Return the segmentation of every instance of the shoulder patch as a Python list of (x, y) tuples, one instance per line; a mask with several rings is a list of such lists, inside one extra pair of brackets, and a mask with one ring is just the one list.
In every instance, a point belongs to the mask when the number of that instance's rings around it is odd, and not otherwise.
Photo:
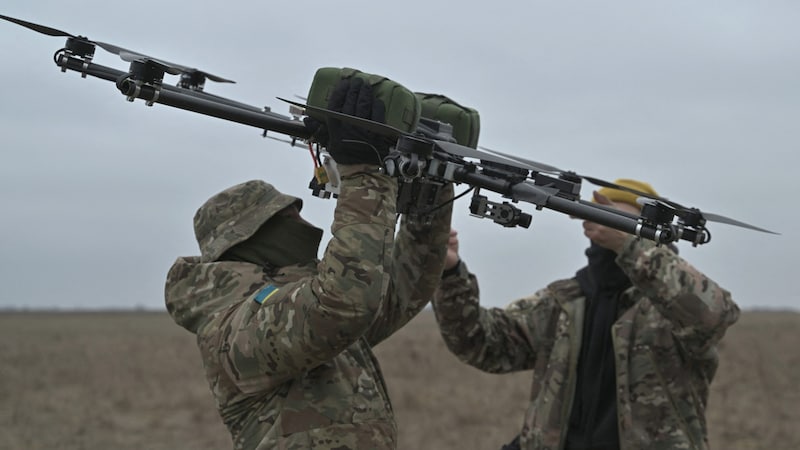
[(270, 284), (263, 288), (255, 294), (254, 300), (256, 303), (261, 304), (273, 295), (280, 289), (274, 285)]

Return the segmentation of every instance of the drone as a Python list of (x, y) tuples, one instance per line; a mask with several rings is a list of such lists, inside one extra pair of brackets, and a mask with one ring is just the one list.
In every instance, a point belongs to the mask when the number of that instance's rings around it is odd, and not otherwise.
[[(480, 218), (487, 218), (502, 226), (529, 228), (533, 216), (523, 211), (519, 203), (531, 204), (535, 210), (549, 209), (574, 217), (595, 222), (659, 244), (667, 244), (683, 240), (695, 246), (708, 243), (711, 239), (708, 222), (717, 222), (771, 234), (777, 233), (720, 215), (685, 206), (674, 201), (594, 177), (479, 146), (464, 145), (454, 138), (452, 124), (421, 116), (412, 129), (404, 130), (390, 124), (373, 121), (333, 111), (321, 106), (278, 98), (289, 105), (289, 116), (273, 112), (269, 107), (257, 107), (206, 92), (205, 81), (229, 83), (233, 81), (190, 66), (182, 65), (110, 44), (19, 19), (0, 15), (2, 19), (49, 36), (66, 38), (66, 45), (54, 53), (54, 62), (63, 72), (70, 71), (112, 82), (128, 101), (142, 100), (148, 106), (160, 104), (262, 129), (265, 137), (271, 132), (287, 136), (283, 140), (293, 146), (308, 146), (314, 159), (315, 171), (309, 186), (315, 196), (329, 198), (338, 195), (338, 174), (335, 164), (303, 119), (309, 117), (325, 120), (334, 120), (361, 128), (393, 142), (390, 152), (382, 161), (386, 174), (397, 178), (399, 184), (397, 211), (413, 220), (427, 221), (444, 202), (439, 195), (446, 183), (463, 184), (470, 188), (456, 198), (471, 192), (470, 215)], [(593, 185), (626, 191), (639, 197), (642, 212), (637, 215), (579, 198), (583, 181)], [(97, 46), (131, 64), (127, 71), (96, 64), (93, 59)], [(174, 85), (164, 83), (165, 74), (179, 76), (179, 81)], [(488, 191), (503, 197), (498, 201), (490, 200), (483, 191)], [(312, 144), (317, 144), (316, 156)]]

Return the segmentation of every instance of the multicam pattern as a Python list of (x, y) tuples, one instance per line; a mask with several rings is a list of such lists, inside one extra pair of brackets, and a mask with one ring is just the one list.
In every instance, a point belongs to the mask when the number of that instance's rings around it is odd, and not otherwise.
[(269, 219), (283, 209), (293, 204), (297, 205), (299, 211), (302, 207), (302, 199), (283, 194), (271, 185), (261, 180), (250, 180), (227, 189), (213, 196), (200, 207), (194, 217), (194, 225), (195, 235), (200, 247), (203, 262), (212, 262), (219, 258), (224, 251), (249, 238)]
[[(396, 449), (396, 423), (380, 370), (371, 348), (415, 316), (432, 297), (441, 275), (449, 232), (451, 207), (444, 207), (431, 225), (411, 225), (404, 220), (395, 238), (396, 180), (366, 170), (366, 166), (342, 166), (342, 184), (332, 227), (333, 236), (321, 261), (313, 265), (282, 267), (277, 274), (269, 275), (259, 266), (238, 262), (201, 263), (198, 257), (179, 258), (169, 272), (166, 289), (166, 305), (175, 322), (197, 335), (207, 377), (221, 416), (230, 431), (236, 449)], [(258, 294), (269, 285), (268, 299)]]
[[(710, 384), (718, 364), (716, 346), (729, 326), (738, 319), (739, 311), (730, 294), (670, 250), (631, 237), (616, 261), (634, 283), (622, 296), (621, 315), (612, 328), (616, 360), (620, 440), (623, 449), (708, 449), (705, 413)], [(433, 303), (442, 334), (450, 350), (465, 362), (487, 372), (500, 373), (533, 369), (534, 375), (530, 402), (521, 432), (521, 448), (529, 450), (562, 448), (574, 392), (585, 300), (575, 279), (559, 280), (528, 297), (518, 300), (504, 309), (480, 307), (477, 279), (462, 262), (457, 274), (444, 279)]]

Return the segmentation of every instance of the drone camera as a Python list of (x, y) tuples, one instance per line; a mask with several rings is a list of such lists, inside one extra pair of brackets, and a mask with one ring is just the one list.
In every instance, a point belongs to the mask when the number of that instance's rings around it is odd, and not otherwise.
[(470, 206), (470, 212), (472, 216), (483, 218), (491, 218), (494, 222), (506, 227), (512, 227), (519, 226), (524, 228), (528, 228), (532, 221), (532, 215), (523, 212), (518, 208), (508, 202), (499, 203), (490, 201), (484, 196), (475, 194), (472, 198)]

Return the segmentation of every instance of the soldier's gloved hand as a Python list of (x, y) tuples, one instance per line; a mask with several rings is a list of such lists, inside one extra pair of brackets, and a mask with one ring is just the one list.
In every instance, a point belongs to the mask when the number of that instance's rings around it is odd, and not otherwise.
[(324, 122), (318, 120), (312, 117), (308, 116), (303, 118), (304, 125), (309, 132), (312, 141), (321, 144), (322, 146), (326, 146), (328, 141), (328, 131), (327, 127)]
[[(328, 118), (327, 123), (328, 141), (327, 148), (329, 153), (338, 164), (370, 164), (383, 165), (383, 158), (388, 154), (391, 140), (364, 129), (358, 125), (334, 118)], [(361, 78), (351, 77), (339, 81), (331, 94), (328, 104), (330, 110), (376, 122), (385, 123), (385, 106), (382, 100), (375, 98), (372, 85)]]

